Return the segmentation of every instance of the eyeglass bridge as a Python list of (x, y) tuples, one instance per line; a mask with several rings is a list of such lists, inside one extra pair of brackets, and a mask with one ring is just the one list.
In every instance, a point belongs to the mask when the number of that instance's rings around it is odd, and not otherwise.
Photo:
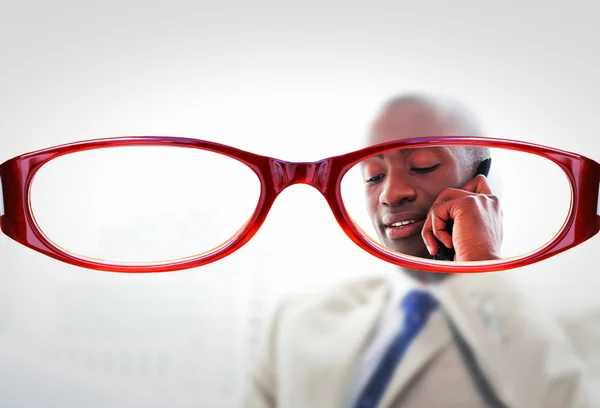
[(331, 171), (331, 159), (326, 159), (315, 162), (290, 162), (274, 159), (272, 159), (270, 164), (275, 189), (276, 193), (280, 193), (284, 189), (295, 184), (307, 184), (314, 187), (322, 193), (327, 193), (329, 179)]

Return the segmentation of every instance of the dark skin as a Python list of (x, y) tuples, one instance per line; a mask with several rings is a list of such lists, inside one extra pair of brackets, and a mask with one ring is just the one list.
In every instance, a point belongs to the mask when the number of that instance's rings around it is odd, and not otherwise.
[[(499, 259), (502, 236), (502, 214), (498, 200), (492, 193), (485, 177), (481, 175), (475, 177), (474, 170), (477, 166), (461, 147), (437, 147), (394, 151), (366, 160), (361, 167), (365, 188), (367, 209), (382, 244), (388, 248), (404, 254), (431, 259), (438, 251), (438, 240), (456, 252), (455, 261), (475, 261)], [(416, 105), (403, 105), (392, 107), (383, 112), (374, 125), (370, 140), (371, 144), (427, 135), (446, 135), (459, 134), (451, 118), (446, 118), (432, 107)], [(409, 276), (422, 282), (434, 282), (446, 278), (448, 274), (424, 272), (402, 268)], [(449, 220), (454, 222), (452, 236), (445, 230)]]

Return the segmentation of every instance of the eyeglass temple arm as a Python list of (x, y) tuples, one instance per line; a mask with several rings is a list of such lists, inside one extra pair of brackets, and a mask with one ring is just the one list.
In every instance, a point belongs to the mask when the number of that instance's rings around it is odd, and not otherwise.
[(2, 182), (0, 177), (0, 221), (1, 219), (1, 218), (4, 214), (4, 202), (3, 197)]
[(597, 219), (599, 227), (600, 227), (600, 163), (593, 160), (592, 161), (592, 169), (595, 170), (596, 180), (595, 178), (595, 183), (594, 185), (594, 180), (592, 177), (592, 189), (597, 184), (598, 188), (596, 200), (596, 211)]
[(8, 180), (8, 175), (11, 173), (7, 169), (6, 161), (5, 163), (0, 163), (0, 232), (3, 232), (2, 228), (3, 220), (6, 221), (7, 216), (6, 212), (9, 202), (8, 203), (9, 195), (8, 191), (10, 187), (10, 184)]
[(600, 166), (599, 164), (599, 168), (598, 175), (599, 173), (598, 187), (597, 206), (597, 211), (598, 221), (600, 224)]
[(600, 217), (600, 181), (599, 184), (598, 192), (597, 203), (597, 215), (599, 219)]
[(596, 162), (592, 162), (595, 164), (595, 169), (596, 177), (595, 184), (596, 185), (592, 184), (593, 187), (597, 186), (596, 203), (596, 234), (600, 229), (600, 163)]
[[(2, 174), (0, 170), (0, 226), (1, 224), (1, 219), (3, 215), (4, 217), (5, 212), (4, 203), (4, 198), (2, 180)], [(0, 169), (1, 171), (1, 167)]]

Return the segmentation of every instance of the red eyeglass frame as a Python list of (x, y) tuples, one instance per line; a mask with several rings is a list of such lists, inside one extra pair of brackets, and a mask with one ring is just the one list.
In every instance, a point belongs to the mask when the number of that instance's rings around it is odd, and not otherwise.
[[(9, 237), (34, 250), (56, 259), (76, 266), (103, 271), (137, 273), (172, 271), (196, 267), (216, 261), (233, 253), (251, 239), (261, 226), (276, 198), (287, 187), (300, 183), (314, 187), (325, 197), (337, 221), (348, 237), (364, 250), (385, 261), (401, 266), (425, 271), (451, 273), (490, 272), (522, 267), (548, 258), (584, 242), (600, 231), (599, 202), (600, 164), (592, 159), (573, 153), (526, 142), (475, 136), (442, 136), (399, 140), (368, 147), (349, 153), (313, 162), (289, 162), (245, 151), (215, 142), (179, 137), (135, 136), (91, 140), (61, 145), (17, 156), (0, 165), (0, 180), (5, 213), (0, 216), (0, 229)], [(260, 197), (255, 211), (244, 227), (226, 243), (210, 251), (189, 259), (157, 264), (121, 264), (103, 263), (77, 257), (64, 251), (47, 239), (37, 226), (30, 206), (29, 191), (33, 178), (42, 165), (62, 155), (93, 149), (138, 145), (154, 146), (165, 145), (201, 149), (225, 155), (244, 163), (255, 172), (261, 183)], [(433, 261), (401, 255), (383, 248), (361, 234), (347, 213), (341, 198), (341, 180), (346, 172), (365, 158), (392, 150), (404, 148), (433, 147), (439, 145), (469, 145), (502, 148), (535, 154), (546, 158), (559, 165), (568, 177), (572, 191), (571, 207), (566, 222), (553, 240), (535, 252), (522, 257), (489, 262), (467, 264)]]

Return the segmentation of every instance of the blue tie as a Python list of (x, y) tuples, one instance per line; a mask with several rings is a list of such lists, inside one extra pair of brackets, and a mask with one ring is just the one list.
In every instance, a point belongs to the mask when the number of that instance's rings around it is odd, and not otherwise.
[(438, 305), (437, 301), (432, 295), (427, 292), (419, 290), (415, 290), (408, 293), (402, 301), (402, 306), (405, 312), (404, 323), (401, 329), (391, 342), (371, 377), (359, 396), (354, 407), (357, 408), (375, 408), (379, 403), (388, 385), (397, 366), (411, 342), (425, 325), (430, 314)]

